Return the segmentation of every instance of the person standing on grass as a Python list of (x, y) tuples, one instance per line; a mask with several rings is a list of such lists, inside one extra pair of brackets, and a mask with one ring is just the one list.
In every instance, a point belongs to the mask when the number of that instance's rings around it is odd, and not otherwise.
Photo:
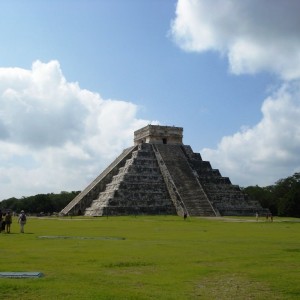
[(10, 229), (12, 221), (12, 216), (10, 212), (7, 212), (5, 218), (5, 222), (6, 232), (9, 233), (10, 233)]
[(24, 233), (24, 226), (26, 223), (27, 218), (25, 214), (24, 210), (22, 210), (20, 215), (19, 216), (18, 222), (20, 225), (20, 232), (23, 233)]
[(187, 218), (187, 213), (188, 212), (184, 211), (184, 220), (188, 219)]
[(0, 223), (1, 228), (0, 232), (3, 231), (5, 232), (5, 218), (6, 214), (4, 213), (3, 212), (1, 219), (1, 225)]
[(2, 231), (2, 217), (3, 215), (1, 209), (0, 210), (0, 234)]

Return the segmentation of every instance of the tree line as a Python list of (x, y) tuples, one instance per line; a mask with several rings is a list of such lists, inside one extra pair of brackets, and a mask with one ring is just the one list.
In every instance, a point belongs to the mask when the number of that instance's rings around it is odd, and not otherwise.
[[(264, 187), (254, 186), (249, 186), (243, 189), (244, 192), (248, 194), (251, 199), (258, 200), (263, 208), (268, 208), (273, 215), (281, 216), (300, 217), (300, 173), (295, 173), (295, 174), (284, 179), (280, 179), (273, 185)], [(59, 194), (52, 193), (48, 194), (40, 194), (33, 196), (18, 198), (10, 198), (0, 202), (1, 211), (9, 209), (16, 212), (20, 212), (22, 209), (33, 214), (37, 214), (42, 212), (46, 214), (51, 214), (54, 212), (59, 212), (76, 196), (81, 192), (79, 191), (75, 191), (69, 192), (63, 191)]]
[(52, 214), (55, 212), (59, 212), (72, 200), (81, 192), (79, 191), (75, 191), (69, 192), (63, 191), (58, 194), (51, 193), (45, 194), (38, 194), (34, 196), (24, 197), (19, 199), (14, 197), (4, 200), (0, 204), (0, 209), (3, 211), (8, 210), (8, 209), (14, 212), (20, 212), (22, 209), (29, 213), (34, 214), (38, 214), (42, 213), (47, 214)]
[(274, 185), (264, 187), (254, 186), (250, 186), (243, 189), (244, 192), (248, 194), (251, 198), (259, 201), (263, 208), (268, 208), (273, 215), (282, 216), (296, 217), (300, 217), (300, 173), (293, 173), (295, 174), (286, 178), (278, 180)]

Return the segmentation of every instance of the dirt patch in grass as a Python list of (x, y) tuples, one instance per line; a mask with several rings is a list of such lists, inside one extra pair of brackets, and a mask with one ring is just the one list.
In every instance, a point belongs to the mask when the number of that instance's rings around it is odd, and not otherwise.
[(89, 237), (71, 236), (38, 236), (38, 238), (43, 239), (72, 239), (89, 240), (125, 240), (125, 238), (121, 237)]
[(154, 264), (150, 263), (143, 262), (137, 261), (133, 262), (117, 262), (104, 265), (104, 267), (109, 268), (121, 268), (138, 267), (151, 266)]
[(193, 296), (202, 299), (220, 299), (224, 300), (229, 299), (238, 299), (242, 300), (249, 299), (282, 299), (284, 298), (271, 290), (268, 286), (263, 283), (249, 279), (243, 276), (244, 275), (235, 274), (233, 275), (226, 275), (214, 277), (207, 278), (197, 284)]

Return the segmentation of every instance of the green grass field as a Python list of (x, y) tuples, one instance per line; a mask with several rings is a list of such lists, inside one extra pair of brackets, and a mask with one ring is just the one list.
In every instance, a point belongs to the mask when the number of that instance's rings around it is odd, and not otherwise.
[(300, 299), (300, 219), (275, 218), (273, 224), (262, 219), (257, 222), (252, 218), (191, 218), (185, 221), (181, 217), (171, 216), (142, 216), (144, 217), (62, 218), (29, 218), (25, 228), (25, 234), (20, 234), (17, 219), (13, 220), (11, 234), (0, 233), (0, 272), (42, 272), (45, 277), (21, 279), (0, 278), (0, 299), (7, 299), (230, 299)]

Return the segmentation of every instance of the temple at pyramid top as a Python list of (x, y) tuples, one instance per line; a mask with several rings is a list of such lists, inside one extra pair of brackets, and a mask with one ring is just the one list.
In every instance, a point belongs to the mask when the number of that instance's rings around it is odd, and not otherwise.
[(165, 144), (169, 144), (180, 145), (182, 144), (183, 132), (183, 128), (179, 127), (170, 126), (150, 125), (147, 126), (142, 128), (134, 132), (134, 144), (137, 145), (142, 143)]
[(203, 161), (200, 154), (193, 152), (191, 146), (183, 144), (183, 128), (172, 126), (149, 125), (134, 132), (134, 145), (126, 149), (78, 195), (60, 212), (64, 215), (68, 214), (92, 216), (123, 215), (176, 214), (181, 216), (185, 214), (191, 216), (253, 215), (257, 212), (261, 214), (266, 212), (257, 201), (248, 198), (238, 186), (232, 184), (228, 177), (223, 177), (218, 169), (213, 169), (209, 161)]

